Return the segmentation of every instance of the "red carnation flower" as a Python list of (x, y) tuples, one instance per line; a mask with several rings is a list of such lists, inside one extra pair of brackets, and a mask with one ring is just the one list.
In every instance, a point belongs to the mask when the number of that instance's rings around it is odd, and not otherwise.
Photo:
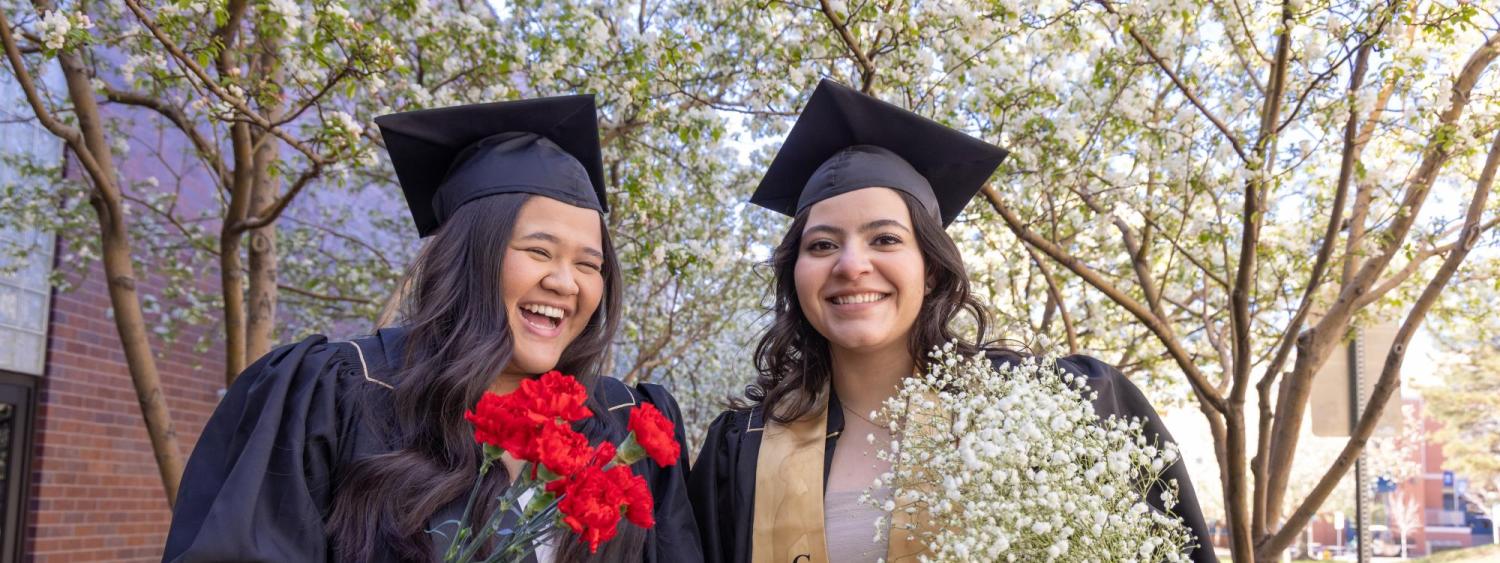
[(643, 403), (630, 413), (628, 427), (634, 436), (635, 440), (646, 453), (661, 466), (666, 467), (676, 463), (680, 454), (680, 446), (674, 435), (674, 427), (671, 421), (650, 403)]
[(616, 452), (615, 445), (606, 440), (596, 445), (584, 456), (585, 462), (584, 466), (572, 474), (570, 479), (558, 479), (545, 484), (545, 491), (561, 496), (569, 493), (576, 481), (583, 480), (596, 473), (602, 472), (607, 465), (614, 459)]
[(589, 444), (586, 437), (574, 430), (565, 422), (555, 421), (550, 424), (544, 425), (539, 433), (536, 441), (539, 464), (558, 477), (569, 477), (588, 465), (596, 451)]
[(624, 499), (623, 491), (619, 490), (605, 472), (597, 467), (589, 466), (565, 480), (556, 481), (547, 485), (547, 490), (561, 489), (563, 493), (558, 505), (564, 523), (589, 544), (590, 553), (596, 553), (599, 544), (612, 539), (616, 533), (621, 514), (620, 506)]
[(560, 418), (568, 422), (575, 422), (591, 416), (591, 412), (585, 405), (587, 398), (587, 390), (574, 378), (554, 370), (544, 373), (539, 379), (528, 379), (523, 381), (518, 392), (526, 402), (526, 406), (531, 413), (543, 419), (537, 422), (544, 422), (554, 418)]
[(587, 398), (587, 390), (573, 378), (556, 371), (544, 373), (541, 378), (524, 380), (516, 391), (502, 395), (485, 393), (473, 410), (467, 412), (464, 417), (475, 426), (475, 441), (501, 448), (517, 459), (536, 463), (539, 458), (537, 440), (544, 427), (560, 420), (570, 423), (590, 417), (591, 413), (584, 404)]
[(520, 460), (534, 461), (536, 456), (535, 447), (535, 436), (540, 429), (540, 425), (532, 422), (515, 394), (498, 395), (491, 393), (486, 393), (473, 410), (466, 412), (465, 417), (475, 428), (475, 438), (476, 442), (501, 448)]
[(649, 528), (654, 526), (654, 501), (649, 487), (644, 477), (631, 473), (625, 466), (617, 466), (609, 471), (609, 475), (623, 494), (626, 505), (625, 517), (634, 524), (642, 528)]
[(643, 477), (633, 474), (627, 466), (618, 465), (606, 470), (594, 465), (584, 468), (569, 478), (548, 483), (546, 489), (562, 496), (557, 507), (563, 516), (562, 521), (589, 544), (591, 554), (597, 552), (598, 545), (615, 537), (622, 515), (632, 523), (645, 529), (654, 526), (654, 503), (648, 484)]

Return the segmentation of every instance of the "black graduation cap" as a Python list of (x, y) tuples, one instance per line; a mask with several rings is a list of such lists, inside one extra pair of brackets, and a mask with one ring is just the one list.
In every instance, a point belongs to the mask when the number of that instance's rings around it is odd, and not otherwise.
[(954, 220), (1009, 152), (923, 117), (825, 78), (819, 83), (754, 194), (750, 202), (791, 217), (819, 201), (854, 190), (871, 187), (887, 187), (910, 194), (946, 226)]
[(548, 197), (576, 206), (606, 212), (607, 207), (594, 99), (592, 95), (575, 95), (402, 112), (375, 118), (421, 237), (429, 236), (462, 205), (483, 197), (505, 193), (529, 193)]

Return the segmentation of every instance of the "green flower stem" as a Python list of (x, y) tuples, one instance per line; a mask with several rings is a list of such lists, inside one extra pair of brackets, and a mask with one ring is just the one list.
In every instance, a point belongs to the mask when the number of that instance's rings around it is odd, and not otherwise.
[(533, 541), (552, 529), (556, 524), (558, 513), (558, 500), (554, 499), (547, 507), (543, 509), (532, 518), (524, 521), (521, 527), (512, 536), (505, 545), (490, 557), (486, 559), (484, 563), (512, 563), (523, 561), (526, 554), (534, 550)]
[[(468, 563), (483, 545), (496, 533), (501, 519), (505, 513), (518, 506), (520, 494), (536, 483), (530, 477), (530, 471), (531, 463), (522, 465), (520, 478), (509, 487), (500, 498), (500, 505), (469, 545), (463, 550), (458, 563)], [(509, 545), (510, 540), (506, 540), (502, 545)]]
[(487, 454), (479, 469), (478, 476), (469, 496), (463, 513), (458, 522), (459, 528), (454, 538), (444, 556), (444, 562), (455, 562), (454, 558), (459, 552), (459, 546), (472, 531), (467, 525), (478, 496), (482, 488), (483, 480), (493, 461)]

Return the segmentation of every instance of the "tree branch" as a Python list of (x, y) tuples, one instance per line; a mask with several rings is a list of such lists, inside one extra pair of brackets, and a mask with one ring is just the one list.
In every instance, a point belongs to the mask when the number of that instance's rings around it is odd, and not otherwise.
[[(65, 141), (89, 176), (92, 191), (89, 203), (96, 213), (102, 264), (114, 322), (169, 506), (175, 503), (183, 469), (183, 463), (169, 407), (162, 392), (160, 377), (141, 306), (132, 256), (132, 244), (115, 167), (105, 135), (107, 128), (99, 109), (87, 67), (79, 54), (65, 50), (55, 55), (77, 120), (77, 128), (63, 125), (47, 110), (21, 57), (4, 11), (0, 9), (0, 39), (26, 97), (38, 119), (53, 134)], [(38, 13), (55, 9), (48, 0), (34, 0)]]
[(276, 221), (292, 201), (299, 195), (301, 191), (315, 179), (321, 175), (322, 164), (314, 162), (311, 167), (303, 172), (293, 183), (286, 192), (276, 199), (262, 215), (248, 217), (236, 223), (233, 228), (240, 232), (264, 227)]
[(26, 66), (12, 32), (10, 23), (4, 12), (0, 9), (0, 40), (3, 44), (8, 59), (27, 102), (43, 127), (56, 136), (64, 140), (73, 150), (74, 154), (92, 177), (99, 177), (105, 173), (89, 152), (85, 145), (82, 133), (79, 129), (62, 123), (46, 106), (37, 89), (33, 78)]
[(1064, 326), (1070, 354), (1077, 354), (1079, 349), (1076, 330), (1070, 313), (1064, 300), (1060, 289), (1051, 270), (1030, 245), (1023, 244), (1022, 246), (1039, 269), (1045, 281), (1049, 295), (1057, 305)]
[(1263, 511), (1255, 511), (1252, 507), (1261, 496), (1258, 490), (1247, 504), (1246, 439), (1244, 409), (1253, 361), (1250, 302), (1254, 298), (1257, 264), (1257, 249), (1265, 212), (1265, 198), (1271, 189), (1267, 182), (1273, 164), (1268, 155), (1273, 153), (1277, 138), (1274, 126), (1279, 121), (1291, 52), (1290, 37), (1294, 11), (1290, 3), (1284, 3), (1276, 31), (1277, 39), (1258, 131), (1250, 164), (1258, 175), (1247, 182), (1241, 217), (1241, 244), (1230, 301), (1231, 333), (1234, 362), (1226, 417), (1228, 465), (1223, 468), (1227, 494), (1225, 498), (1226, 508), (1231, 514), (1231, 539), (1235, 559), (1249, 560), (1253, 553), (1253, 538), (1262, 535), (1267, 527)]
[(1162, 341), (1169, 353), (1183, 370), (1200, 399), (1222, 413), (1225, 407), (1223, 398), (1210, 386), (1202, 373), (1193, 362), (1190, 354), (1182, 347), (1163, 320), (1158, 318), (1149, 310), (1121, 291), (1075, 257), (1053, 243), (1031, 231), (1020, 220), (1006, 205), (992, 186), (985, 186), (982, 191), (992, 206), (1002, 217), (1012, 232), (1024, 242), (1041, 251), (1070, 270), (1124, 308), (1142, 322)]
[(839, 34), (848, 49), (854, 57), (861, 70), (862, 83), (860, 91), (870, 95), (876, 74), (876, 68), (864, 51), (860, 49), (857, 41), (844, 23), (839, 20), (828, 0), (820, 0), (821, 10), (831, 24)]
[(1393, 17), (1395, 6), (1393, 2), (1387, 11), (1383, 12), (1374, 30), (1364, 36), (1354, 49), (1344, 55), (1324, 72), (1316, 76), (1298, 96), (1292, 111), (1288, 113), (1286, 119), (1275, 129), (1278, 134), (1295, 120), (1310, 94), (1323, 82), (1329, 78), (1352, 56), (1358, 57), (1363, 56), (1367, 57), (1369, 52)]
[(324, 294), (311, 291), (294, 286), (283, 284), (278, 284), (277, 287), (279, 291), (286, 291), (301, 296), (323, 301), (336, 302), (343, 302), (367, 305), (374, 304), (373, 300), (366, 298), (341, 296), (343, 295)]
[(228, 0), (225, 10), (226, 18), (224, 24), (213, 31), (213, 42), (218, 44), (219, 52), (218, 64), (221, 73), (228, 73), (228, 67), (231, 63), (230, 54), (234, 52), (232, 45), (236, 38), (241, 22), (248, 7), (248, 2), (244, 0)]
[[(1351, 111), (1345, 126), (1343, 151), (1331, 213), (1298, 309), (1284, 331), (1274, 356), (1257, 385), (1260, 417), (1258, 428), (1257, 451), (1252, 463), (1255, 476), (1255, 521), (1257, 538), (1265, 533), (1268, 519), (1275, 517), (1266, 513), (1266, 483), (1269, 476), (1268, 458), (1273, 417), (1271, 398), (1271, 389), (1289, 357), (1290, 353), (1328, 268), (1341, 226), (1358, 153), (1359, 116)], [(1356, 55), (1346, 96), (1351, 103), (1363, 83), (1373, 42), (1361, 43)]]
[[(1324, 313), (1324, 317), (1305, 336), (1307, 343), (1298, 345), (1308, 353), (1299, 355), (1292, 374), (1288, 378), (1278, 400), (1268, 463), (1272, 468), (1288, 468), (1294, 454), (1311, 389), (1311, 379), (1331, 351), (1331, 345), (1342, 339), (1356, 310), (1353, 306), (1362, 294), (1366, 293), (1402, 246), (1436, 178), (1439, 169), (1451, 155), (1453, 144), (1448, 138), (1456, 132), (1456, 123), (1468, 102), (1473, 88), (1479, 77), (1500, 52), (1500, 34), (1495, 34), (1472, 54), (1454, 81), (1452, 98), (1430, 136), (1419, 167), (1406, 181), (1408, 188), (1395, 218), (1383, 234), (1384, 242), (1378, 255), (1363, 265)], [(1277, 470), (1268, 481), (1267, 514), (1272, 515), (1279, 513), (1289, 474)]]
[[(1166, 62), (1133, 27), (1126, 26), (1126, 31), (1178, 88), (1194, 107), (1218, 129), (1225, 137), (1242, 160), (1249, 162), (1248, 157), (1238, 137), (1228, 128), (1226, 124), (1213, 114), (1199, 98)], [(1107, 12), (1113, 15), (1120, 16), (1112, 3), (1107, 0), (1096, 0)]]
[[(1385, 244), (1375, 259), (1366, 263), (1356, 275), (1355, 289), (1367, 288), (1378, 274), (1382, 272), (1398, 252), (1417, 217), (1441, 166), (1448, 160), (1452, 152), (1452, 141), (1446, 138), (1456, 133), (1456, 124), (1468, 103), (1474, 86), (1486, 68), (1500, 53), (1500, 34), (1495, 34), (1470, 56), (1452, 86), (1452, 99), (1449, 106), (1440, 116), (1440, 122), (1431, 135), (1420, 165), (1408, 180), (1409, 187), (1393, 222), (1384, 234)], [(1341, 295), (1338, 301), (1353, 303), (1355, 295)]]
[(318, 164), (328, 164), (328, 159), (297, 138), (277, 127), (268, 119), (249, 107), (246, 101), (229, 93), (200, 66), (169, 38), (165, 34), (146, 13), (137, 0), (123, 0), (127, 6), (173, 58), (218, 98), (228, 104), (247, 120), (286, 142), (311, 161)]
[(289, 112), (276, 121), (272, 126), (279, 127), (295, 120), (324, 96), (344, 78), (350, 74), (353, 68), (346, 66), (324, 83), (319, 90), (310, 96), (293, 105), (296, 109)]
[[(1419, 251), (1407, 262), (1399, 272), (1381, 282), (1373, 289), (1361, 296), (1356, 302), (1354, 308), (1358, 310), (1376, 301), (1392, 290), (1404, 283), (1419, 269), (1420, 265), (1433, 257), (1446, 254), (1459, 245), (1463, 239), (1459, 239), (1440, 245), (1430, 246)], [(1481, 230), (1487, 231), (1500, 222), (1500, 215), (1490, 219), (1481, 226)]]
[(141, 92), (122, 90), (106, 84), (105, 95), (111, 102), (151, 109), (175, 125), (190, 141), (204, 163), (211, 167), (222, 185), (229, 185), (232, 181), (230, 173), (224, 165), (221, 155), (217, 146), (207, 140), (193, 125), (181, 109), (162, 99)]

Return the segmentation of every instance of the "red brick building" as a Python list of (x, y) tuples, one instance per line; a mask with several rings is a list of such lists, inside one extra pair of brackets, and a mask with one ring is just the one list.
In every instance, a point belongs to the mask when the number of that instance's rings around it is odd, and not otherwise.
[[(1409, 436), (1417, 441), (1410, 450), (1411, 460), (1419, 469), (1416, 476), (1399, 482), (1383, 482), (1375, 484), (1371, 511), (1377, 555), (1399, 555), (1403, 520), (1410, 519), (1406, 539), (1408, 557), (1419, 557), (1446, 550), (1464, 548), (1491, 543), (1493, 537), (1489, 527), (1489, 516), (1467, 496), (1467, 481), (1463, 475), (1445, 469), (1442, 443), (1434, 438), (1441, 424), (1427, 416), (1421, 398), (1406, 398), (1404, 412), (1420, 422)], [(1310, 525), (1312, 542), (1324, 546), (1342, 546), (1349, 542), (1340, 540), (1332, 514), (1322, 514)], [(1353, 527), (1352, 515), (1348, 515), (1344, 526)], [(1411, 510), (1411, 515), (1403, 518), (1402, 512)], [(1351, 537), (1353, 532), (1345, 530), (1345, 537)]]
[[(108, 317), (109, 303), (101, 269), (95, 266), (68, 292), (53, 295), (44, 375), (35, 379), (35, 417), (32, 429), (31, 479), (27, 509), (23, 560), (42, 561), (159, 561), (170, 512), (113, 321)], [(204, 327), (197, 327), (170, 346), (157, 342), (158, 364), (180, 442), (186, 456), (218, 400), (218, 390), (223, 386), (222, 351), (196, 353), (191, 347)]]
[[(45, 272), (53, 266), (52, 251), (32, 256), (47, 268), (26, 268), (18, 275), (0, 278), (0, 334), (0, 380), (0, 446), (4, 446), (4, 549), (0, 561), (159, 561), (170, 512), (110, 311), (103, 273), (97, 263), (78, 268), (58, 267), (67, 274), (69, 291), (48, 291), (44, 276), (26, 278), (27, 272)], [(194, 353), (191, 346), (208, 327), (191, 328), (171, 346), (157, 341), (158, 364), (182, 448), (191, 448), (216, 403), (223, 383), (221, 352)]]
[(1474, 534), (1475, 514), (1489, 508), (1476, 506), (1466, 494), (1467, 482), (1464, 476), (1445, 469), (1442, 443), (1432, 438), (1441, 427), (1440, 423), (1426, 416), (1423, 403), (1419, 400), (1408, 400), (1420, 418), (1423, 438), (1417, 453), (1422, 471), (1419, 476), (1397, 486), (1397, 492), (1380, 495), (1395, 512), (1394, 504), (1404, 494), (1421, 501), (1421, 527), (1414, 526), (1408, 537), (1409, 552), (1413, 555), (1424, 555), (1449, 549), (1457, 549), (1488, 543), (1493, 539), (1489, 533)]

